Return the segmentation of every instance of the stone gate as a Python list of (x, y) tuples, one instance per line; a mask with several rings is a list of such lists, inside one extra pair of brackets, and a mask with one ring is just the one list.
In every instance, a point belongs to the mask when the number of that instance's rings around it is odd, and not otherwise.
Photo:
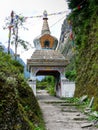
[(31, 58), (27, 60), (27, 67), (30, 73), (30, 79), (29, 83), (32, 88), (35, 95), (36, 95), (36, 76), (43, 75), (51, 75), (55, 77), (56, 81), (55, 87), (56, 95), (60, 97), (65, 97), (66, 95), (64, 91), (65, 91), (64, 87), (67, 81), (68, 81), (65, 76), (65, 69), (68, 63), (68, 59), (67, 61), (64, 56), (58, 51), (57, 52), (56, 48), (58, 44), (58, 41), (54, 36), (50, 35), (50, 30), (48, 24), (47, 12), (45, 11), (44, 10), (43, 17), (43, 24), (41, 34), (40, 36), (34, 39), (34, 44), (36, 48), (35, 52), (32, 54)]

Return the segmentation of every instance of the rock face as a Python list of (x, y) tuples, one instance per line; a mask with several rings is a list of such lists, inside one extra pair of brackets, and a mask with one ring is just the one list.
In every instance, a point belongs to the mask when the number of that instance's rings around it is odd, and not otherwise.
[[(98, 110), (98, 16), (98, 12), (97, 7), (98, 9), (98, 3), (94, 0), (95, 1), (90, 0), (86, 1), (82, 0), (81, 3), (82, 3), (81, 7), (83, 7), (79, 10), (78, 8), (76, 9), (80, 3), (79, 1), (75, 2), (72, 0), (70, 0), (69, 5), (69, 7), (72, 11), (68, 17), (72, 22), (73, 30), (75, 37), (75, 50), (76, 54), (75, 58), (76, 74), (76, 87), (75, 96), (77, 96), (79, 97), (83, 95), (88, 95), (90, 98), (94, 96), (94, 109)], [(66, 45), (65, 43), (63, 31), (64, 29), (64, 24), (66, 27), (66, 22), (64, 23), (62, 27), (62, 32), (60, 40), (59, 46), (63, 46)], [(70, 52), (68, 48), (62, 47), (63, 48), (67, 49), (63, 51), (65, 56), (68, 56), (69, 52)]]
[[(76, 65), (77, 73), (76, 87), (75, 96), (77, 96), (88, 95), (90, 98), (94, 96), (94, 106), (93, 104), (94, 109), (98, 110), (98, 19), (97, 14), (98, 16), (98, 9), (97, 11), (98, 5), (95, 1), (87, 0), (89, 1), (84, 1), (88, 3), (84, 3), (83, 5), (83, 8), (79, 11), (81, 12), (74, 12), (74, 17), (72, 17), (73, 24), (74, 28), (73, 29), (75, 33), (75, 43), (77, 47)], [(90, 11), (91, 9), (91, 13)]]
[(70, 39), (71, 27), (68, 23), (68, 21), (69, 20), (65, 19), (62, 25), (60, 38), (59, 43), (58, 50), (60, 50), (60, 51), (67, 59), (71, 60), (71, 59), (73, 56), (74, 55), (73, 50), (72, 40)]
[(66, 76), (66, 78), (70, 79), (68, 80), (74, 81), (76, 76), (75, 63), (75, 47), (73, 34), (72, 29), (72, 23), (67, 19), (65, 19), (62, 25), (61, 32), (61, 34), (58, 47), (57, 49), (62, 53), (65, 58), (65, 59), (69, 60), (69, 65), (67, 65), (65, 74)]
[[(92, 15), (90, 24), (88, 26), (90, 27), (88, 32), (88, 28), (85, 33), (85, 36), (83, 35), (82, 39), (83, 38), (86, 36), (86, 41), (84, 44), (82, 40), (82, 45), (80, 46), (83, 46), (79, 48), (79, 53), (78, 55), (76, 67), (77, 67), (77, 88), (75, 94), (76, 96), (80, 96), (84, 94), (88, 94), (91, 97), (95, 97), (94, 101), (94, 105), (95, 109), (97, 109), (98, 111), (98, 43), (97, 45), (98, 41), (98, 36), (97, 38), (98, 32), (98, 17), (96, 17), (97, 13), (96, 11), (93, 15)], [(85, 27), (84, 28), (85, 30)]]

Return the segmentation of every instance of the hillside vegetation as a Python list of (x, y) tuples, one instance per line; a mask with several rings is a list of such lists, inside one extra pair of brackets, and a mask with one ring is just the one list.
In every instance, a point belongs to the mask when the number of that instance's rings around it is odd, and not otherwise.
[(75, 60), (76, 64), (76, 73), (77, 71), (76, 80), (76, 87), (75, 96), (77, 96), (79, 97), (83, 95), (87, 95), (91, 98), (92, 96), (96, 97), (94, 99), (94, 109), (98, 110), (98, 1), (96, 0), (68, 0), (69, 7), (72, 11), (68, 17), (68, 19), (72, 21), (72, 25), (73, 29), (76, 51), (76, 56)]
[(12, 60), (10, 56), (2, 52), (0, 52), (0, 130), (44, 130), (44, 128), (41, 111), (37, 101), (31, 89), (24, 78), (23, 73), (23, 67), (21, 64), (14, 60)]
[(37, 80), (37, 86), (36, 84), (37, 89), (46, 89), (47, 91), (50, 95), (54, 95), (55, 96), (56, 95), (55, 88), (55, 84), (56, 82), (55, 77), (51, 76), (45, 76), (41, 81)]

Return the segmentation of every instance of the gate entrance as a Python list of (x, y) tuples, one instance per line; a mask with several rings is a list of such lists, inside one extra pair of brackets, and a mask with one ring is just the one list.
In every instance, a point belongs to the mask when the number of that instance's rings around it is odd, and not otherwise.
[[(62, 88), (60, 86), (60, 72), (57, 70), (40, 70), (42, 71), (38, 71), (36, 75), (38, 76), (42, 75), (47, 76), (53, 76), (55, 78), (54, 91), (56, 94), (56, 96), (59, 96), (60, 98), (61, 94), (61, 93), (59, 89)], [(49, 86), (51, 84), (50, 82)], [(59, 90), (59, 93), (58, 91)]]
[(58, 41), (54, 36), (50, 35), (50, 32), (47, 20), (48, 20), (46, 10), (43, 15), (43, 25), (41, 33), (41, 36), (40, 36), (36, 38), (35, 37), (34, 44), (36, 48), (35, 52), (32, 54), (31, 58), (27, 60), (27, 66), (30, 73), (30, 83), (29, 83), (33, 90), (35, 95), (36, 95), (36, 76), (41, 75), (53, 75), (56, 79), (56, 87), (55, 85), (56, 91), (56, 95), (60, 97), (65, 97), (64, 88), (64, 84), (65, 84), (67, 79), (65, 77), (65, 68), (68, 63), (68, 59), (67, 61), (64, 56), (58, 51), (56, 49), (58, 42)]

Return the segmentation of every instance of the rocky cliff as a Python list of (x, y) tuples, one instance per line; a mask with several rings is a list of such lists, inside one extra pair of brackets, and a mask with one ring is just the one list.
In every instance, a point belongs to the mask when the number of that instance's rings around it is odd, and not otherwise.
[[(69, 7), (72, 11), (71, 12), (65, 21), (67, 20), (68, 21), (70, 20), (72, 24), (72, 31), (74, 35), (75, 53), (75, 60), (76, 80), (76, 87), (75, 96), (77, 96), (79, 97), (83, 95), (87, 95), (91, 98), (93, 96), (95, 97), (94, 102), (94, 109), (98, 110), (98, 2), (95, 0), (77, 0), (79, 1), (72, 0), (68, 0)], [(67, 40), (63, 40), (63, 42), (61, 42), (62, 37), (60, 40), (60, 47), (62, 43), (63, 45), (63, 51), (65, 48), (65, 51), (63, 52), (65, 56), (66, 57), (69, 52), (70, 54), (70, 49), (68, 50), (66, 49), (66, 45), (65, 41)], [(66, 23), (64, 23), (62, 31), (63, 31), (64, 27), (64, 24), (66, 27)], [(73, 64), (71, 61), (69, 66)], [(63, 36), (61, 33), (61, 37)], [(66, 43), (69, 44), (69, 42)]]
[(69, 60), (69, 64), (66, 68), (66, 70), (65, 74), (68, 79), (74, 81), (76, 76), (75, 63), (75, 46), (74, 42), (72, 29), (72, 25), (68, 19), (69, 18), (66, 18), (63, 23), (61, 29), (61, 33), (59, 43), (59, 45), (57, 49), (64, 55), (67, 60)]

